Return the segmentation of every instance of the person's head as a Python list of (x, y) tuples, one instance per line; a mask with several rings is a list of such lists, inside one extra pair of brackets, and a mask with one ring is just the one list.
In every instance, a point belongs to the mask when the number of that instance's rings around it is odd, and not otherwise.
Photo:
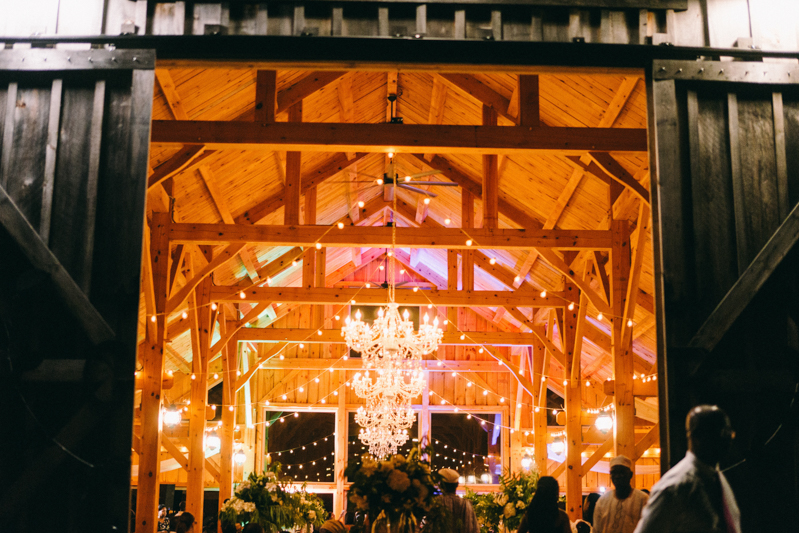
[(253, 522), (249, 522), (242, 530), (242, 533), (264, 533), (263, 527), (259, 524)]
[(159, 518), (161, 518), (165, 516), (167, 511), (167, 509), (165, 505), (163, 504), (159, 504), (158, 509), (158, 514)]
[(623, 455), (620, 455), (613, 458), (610, 462), (610, 478), (616, 490), (620, 492), (625, 493), (631, 489), (631, 481), (633, 476), (632, 467), (632, 463), (629, 458)]
[(732, 429), (730, 420), (726, 413), (716, 405), (699, 405), (690, 411), (686, 419), (686, 429), (689, 450), (701, 461), (712, 466), (717, 465), (727, 454), (735, 434)]
[(178, 510), (185, 513), (186, 503), (185, 501), (181, 501), (178, 506)]
[(459, 475), (457, 471), (449, 468), (443, 468), (438, 471), (442, 478), (440, 485), (442, 492), (450, 494), (455, 493), (459, 483)]
[(650, 495), (650, 491), (649, 490), (644, 488), (645, 489), (641, 489), (641, 492), (646, 493), (644, 494)]
[(177, 519), (176, 530), (175, 528), (176, 533), (188, 533), (194, 531), (195, 517), (190, 513), (184, 511)]
[(559, 485), (556, 479), (550, 476), (543, 476), (539, 478), (536, 490), (533, 497), (533, 501), (540, 499), (547, 502), (557, 502), (559, 498)]
[(339, 521), (334, 519), (330, 519), (323, 523), (319, 533), (344, 533), (346, 530), (345, 526)]
[(586, 522), (582, 520), (578, 520), (575, 525), (575, 530), (576, 528), (577, 533), (589, 533), (591, 528), (589, 524)]

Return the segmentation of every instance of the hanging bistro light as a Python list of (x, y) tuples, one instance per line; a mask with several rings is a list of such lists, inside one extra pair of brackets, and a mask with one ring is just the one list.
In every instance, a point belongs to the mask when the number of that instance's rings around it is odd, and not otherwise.
[(562, 455), (565, 450), (565, 441), (561, 438), (556, 438), (551, 445), (551, 451), (557, 455)]
[[(369, 446), (370, 453), (379, 458), (395, 452), (407, 439), (407, 431), (412, 425), (415, 418), (410, 402), (422, 392), (425, 382), (425, 376), (421, 366), (422, 357), (436, 350), (443, 337), (443, 331), (438, 327), (439, 319), (435, 316), (431, 324), (427, 313), (417, 332), (407, 310), (401, 316), (395, 299), (396, 283), (395, 277), (396, 267), (396, 219), (392, 223), (392, 246), (389, 255), (388, 284), (388, 305), (378, 310), (378, 315), (371, 326), (362, 321), (360, 310), (356, 311), (353, 319), (347, 317), (341, 332), (348, 347), (361, 353), (366, 373), (358, 373), (353, 380), (354, 393), (366, 401), (366, 405), (358, 410), (356, 419), (363, 429), (359, 436), (362, 443)], [(393, 213), (396, 213), (396, 193)], [(388, 171), (393, 176), (393, 168)]]
[(219, 436), (214, 432), (206, 436), (206, 451), (213, 454), (219, 451), (221, 447), (221, 440)]
[(239, 466), (243, 465), (246, 461), (247, 457), (244, 451), (240, 449), (233, 454), (233, 460), (235, 464)]
[(163, 409), (163, 424), (169, 427), (173, 427), (178, 425), (182, 422), (182, 418), (181, 409), (173, 407)]
[(603, 412), (598, 415), (595, 422), (595, 425), (600, 432), (606, 433), (613, 428), (613, 419), (609, 413)]

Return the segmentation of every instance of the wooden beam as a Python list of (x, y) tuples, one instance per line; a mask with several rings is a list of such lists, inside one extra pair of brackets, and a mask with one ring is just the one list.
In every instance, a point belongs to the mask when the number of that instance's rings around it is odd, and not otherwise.
[[(280, 342), (338, 344), (344, 344), (340, 329), (322, 330), (322, 335), (318, 335), (317, 330), (291, 328), (287, 329), (267, 328), (242, 328), (235, 337), (240, 341), (273, 342)], [(488, 346), (492, 345), (501, 346), (531, 345), (538, 337), (531, 333), (503, 332), (487, 332), (465, 331), (452, 333), (445, 332), (441, 345), (479, 346), (483, 345)]]
[[(355, 106), (352, 87), (353, 83), (353, 75), (343, 76), (340, 80), (337, 89), (337, 93), (339, 104), (340, 122), (345, 123), (350, 123), (355, 122)], [(348, 152), (346, 156), (349, 161), (355, 158), (355, 152)]]
[(605, 455), (613, 450), (614, 440), (612, 433), (607, 439), (581, 466), (583, 476), (585, 476)]
[(210, 306), (210, 297), (211, 279), (206, 277), (196, 289), (192, 299), (195, 305), (190, 305), (192, 324), (192, 361), (194, 380), (191, 380), (191, 402), (189, 406), (189, 466), (187, 477), (186, 511), (198, 516), (203, 516), (204, 500), (205, 448), (206, 411), (208, 395), (208, 371), (209, 365), (208, 350), (213, 332), (213, 318)]
[(185, 301), (193, 290), (205, 279), (209, 276), (217, 269), (235, 257), (240, 250), (244, 248), (245, 243), (235, 243), (226, 247), (201, 270), (184, 285), (167, 303), (167, 313), (170, 314), (177, 310)]
[(633, 320), (636, 308), (639, 291), (640, 280), (647, 239), (648, 229), (650, 218), (648, 205), (641, 202), (637, 224), (637, 232), (634, 253), (631, 264), (631, 268), (625, 301), (624, 309), (622, 315), (622, 323), (624, 328), (622, 340), (622, 346), (629, 347), (630, 353), (632, 357), (632, 336), (633, 330), (632, 325), (629, 325)]
[[(483, 154), (483, 176), (482, 189), (483, 211), (483, 228), (498, 228), (498, 216), (499, 176), (497, 154)], [(483, 126), (496, 126), (497, 122), (497, 116), (495, 111), (491, 107), (484, 105), (482, 109), (483, 112), (482, 121)]]
[[(297, 151), (288, 151), (286, 155), (286, 177), (285, 192), (284, 215), (284, 224), (290, 226), (299, 225), (301, 189), (301, 152)], [(289, 123), (302, 123), (302, 102), (300, 101), (291, 106), (289, 113)]]
[(526, 127), (406, 124), (399, 128), (392, 124), (282, 123), (269, 124), (237, 121), (173, 121), (153, 120), (151, 141), (157, 145), (203, 144), (210, 149), (230, 149), (347, 152), (442, 153), (506, 154), (537, 152), (579, 155), (587, 151), (620, 152), (647, 152), (647, 133), (645, 129), (621, 128)]
[(140, 376), (142, 381), (141, 410), (142, 430), (139, 457), (138, 492), (136, 512), (137, 529), (150, 533), (157, 531), (157, 513), (160, 471), (162, 387), (164, 368), (164, 355), (166, 323), (166, 298), (168, 285), (169, 263), (168, 227), (170, 223), (170, 213), (153, 213), (150, 253), (153, 263), (152, 269), (157, 331), (155, 338), (150, 339), (140, 354), (142, 368)]
[[(239, 366), (238, 361), (238, 342), (232, 341), (227, 344), (222, 352), (222, 365), (223, 387), (221, 412), (222, 425), (219, 436), (221, 441), (219, 461), (219, 499), (218, 506), (220, 511), (223, 506), (224, 500), (233, 496), (233, 468), (234, 436), (236, 421), (236, 412), (237, 396), (234, 389), (234, 385), (236, 381), (236, 372)], [(227, 333), (230, 323), (221, 315), (219, 322), (221, 334)]]
[[(600, 312), (611, 315), (611, 308), (590, 286), (581, 276), (562, 259), (560, 258), (554, 250), (538, 247), (539, 255), (557, 270), (559, 271), (578, 287), (588, 298), (591, 302)], [(553, 232), (558, 230), (549, 230)]]
[[(279, 343), (271, 348), (251, 367), (236, 381), (233, 387), (233, 393), (238, 392), (251, 378), (259, 369), (267, 368), (264, 364), (286, 347), (287, 343)], [(313, 359), (314, 362), (318, 362), (323, 361), (320, 359)], [(294, 362), (296, 365), (296, 360)]]
[(541, 377), (548, 373), (549, 359), (544, 343), (539, 340), (533, 346), (532, 358), (533, 362), (531, 375), (534, 385), (533, 425), (534, 433), (534, 452), (535, 462), (540, 475), (547, 475), (548, 465), (547, 443), (548, 431), (547, 425), (546, 394), (547, 387)]
[(543, 328), (536, 326), (518, 309), (511, 307), (506, 307), (507, 312), (511, 314), (515, 319), (519, 321), (525, 326), (531, 329), (532, 333), (539, 342), (543, 343), (546, 348), (558, 361), (561, 365), (565, 366), (566, 362), (566, 357), (564, 353), (555, 346), (551, 339), (547, 337), (546, 332)]
[(518, 76), (518, 83), (517, 87), (519, 102), (519, 116), (518, 121), (519, 125), (524, 126), (536, 127), (540, 126), (539, 79), (537, 75), (526, 75), (522, 74)]
[[(658, 386), (657, 381), (653, 381), (645, 382), (639, 378), (633, 381), (633, 395), (636, 397), (658, 397)], [(602, 384), (604, 394), (610, 396), (614, 395), (615, 391), (615, 380), (604, 380)]]
[(626, 220), (622, 221), (612, 220), (611, 225), (615, 243), (611, 252), (611, 300), (615, 316), (611, 320), (613, 369), (616, 382), (614, 400), (616, 415), (616, 422), (614, 426), (615, 455), (624, 455), (632, 459), (635, 451), (634, 426), (635, 407), (633, 392), (633, 357), (631, 341), (624, 345), (626, 323), (624, 324), (621, 316), (625, 308), (631, 264), (629, 241), (629, 224)]
[(292, 106), (300, 102), (307, 97), (346, 74), (344, 71), (316, 71), (305, 76), (289, 87), (280, 91), (277, 96), (277, 114), (287, 111)]
[(799, 203), (783, 222), (706, 320), (691, 340), (688, 346), (705, 349), (708, 353), (712, 351), (772, 275), (799, 240)]
[[(332, 157), (312, 170), (302, 175), (301, 184), (301, 194), (305, 194), (311, 187), (319, 185), (328, 179), (355, 165), (369, 154), (365, 153), (357, 153), (354, 159), (348, 160), (345, 154), (337, 154)], [(234, 219), (237, 224), (256, 224), (283, 206), (286, 200), (286, 188), (258, 203)]]
[[(215, 286), (211, 291), (212, 300), (218, 302), (248, 302), (246, 301), (315, 304), (332, 304), (347, 305), (352, 299), (363, 305), (387, 304), (387, 291), (377, 288), (370, 289), (297, 287), (252, 287), (246, 290), (241, 290), (237, 287)], [(525, 307), (565, 307), (569, 302), (558, 292), (548, 292), (544, 298), (538, 293), (520, 291), (475, 291), (471, 292), (443, 290), (422, 290), (415, 292), (411, 290), (401, 289), (396, 291), (396, 302), (402, 305), (420, 305), (425, 306), (430, 303), (437, 306), (470, 307), (518, 306)]]
[(517, 118), (509, 113), (510, 101), (483, 83), (473, 75), (465, 74), (441, 73), (437, 77), (443, 80), (450, 86), (471, 96), (480, 103), (491, 108), (499, 115), (515, 124), (517, 123)]
[(207, 149), (203, 144), (197, 144), (187, 143), (177, 152), (162, 164), (155, 168), (152, 174), (148, 178), (148, 190), (151, 189), (177, 174), (194, 166), (214, 152)]
[(277, 91), (276, 86), (277, 70), (258, 70), (256, 73), (256, 84), (255, 107), (254, 120), (257, 122), (271, 123), (275, 122), (275, 117), (277, 110)]
[[(582, 479), (581, 454), (583, 449), (581, 420), (582, 412), (582, 383), (580, 375), (581, 353), (582, 345), (580, 331), (581, 327), (579, 321), (585, 319), (586, 298), (581, 298), (580, 309), (564, 310), (563, 328), (560, 332), (564, 353), (564, 378), (567, 382), (564, 386), (565, 393), (566, 435), (565, 439), (566, 447), (566, 511), (572, 521), (582, 518)], [(567, 289), (577, 292), (576, 287), (572, 284), (566, 284)]]
[(657, 423), (636, 443), (634, 460), (636, 461), (640, 459), (646, 451), (654, 445), (659, 442), (659, 423)]
[(610, 176), (617, 181), (632, 190), (640, 199), (648, 204), (650, 203), (650, 195), (648, 191), (609, 154), (605, 152), (590, 152), (589, 154), (592, 160)]
[(82, 290), (43, 241), (4, 189), (0, 185), (0, 223), (8, 233), (34, 268), (46, 274), (53, 284), (55, 291), (92, 343), (97, 344), (114, 339), (115, 333)]
[[(434, 230), (427, 228), (396, 228), (396, 247), (459, 249), (523, 249), (538, 248), (543, 257), (554, 266), (563, 268), (567, 277), (576, 276), (570, 267), (553, 253), (546, 253), (550, 248), (567, 249), (611, 249), (611, 232), (601, 230), (548, 230), (516, 229), (471, 229), (469, 235), (473, 241), (470, 245), (460, 228), (442, 228)], [(261, 243), (277, 246), (313, 246), (318, 242), (327, 247), (365, 247), (390, 248), (392, 241), (392, 228), (378, 227), (352, 227), (330, 231), (328, 227), (320, 226), (300, 227), (294, 226), (203, 224), (176, 223), (170, 226), (170, 241), (176, 243), (190, 243), (212, 245), (222, 242)], [(591, 301), (599, 308), (607, 311), (607, 304), (601, 301), (597, 304), (592, 296)], [(592, 291), (589, 286), (587, 292)]]
[(607, 109), (606, 109), (600, 122), (596, 127), (605, 127), (609, 128), (613, 126), (616, 120), (621, 113), (634, 90), (640, 78), (638, 77), (625, 77)]
[(155, 73), (156, 79), (169, 108), (175, 120), (190, 120), (184, 108), (168, 69), (156, 68)]

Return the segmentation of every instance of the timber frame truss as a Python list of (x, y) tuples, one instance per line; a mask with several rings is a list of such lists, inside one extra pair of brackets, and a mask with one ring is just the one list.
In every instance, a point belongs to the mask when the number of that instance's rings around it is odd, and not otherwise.
[[(646, 130), (612, 128), (640, 79), (626, 78), (595, 128), (548, 127), (541, 119), (537, 75), (519, 75), (513, 98), (506, 99), (470, 75), (435, 74), (428, 125), (302, 123), (303, 99), (345, 76), (345, 72), (314, 71), (278, 92), (275, 71), (257, 71), (255, 111), (236, 121), (190, 121), (167, 69), (159, 69), (155, 78), (175, 120), (154, 120), (152, 142), (181, 147), (170, 159), (151, 170), (148, 182), (149, 229), (145, 231), (143, 290), (145, 336), (139, 351), (142, 376), (160, 376), (166, 357), (181, 373), (159, 379), (141, 379), (141, 432), (133, 444), (141, 463), (157, 467), (162, 446), (188, 473), (188, 511), (201, 516), (204, 472), (211, 472), (220, 486), (220, 501), (232, 493), (236, 414), (253, 410), (249, 381), (257, 372), (335, 369), (339, 386), (359, 363), (322, 357), (276, 360), (271, 357), (285, 344), (341, 345), (340, 325), (330, 313), (331, 306), (385, 303), (385, 290), (359, 287), (346, 278), (372, 262), (384, 260), (392, 229), (371, 225), (389, 219), (398, 224), (397, 239), (397, 261), (417, 278), (420, 291), (397, 290), (397, 300), (404, 305), (433, 306), (449, 321), (441, 352), (448, 368), (428, 362), (427, 371), (495, 372), (512, 374), (510, 402), (505, 406), (509, 448), (506, 465), (518, 468), (524, 447), (533, 446), (541, 474), (564, 475), (570, 517), (581, 517), (582, 477), (609, 451), (637, 460), (657, 439), (657, 407), (643, 398), (657, 395), (633, 376), (652, 372), (652, 362), (633, 352), (633, 341), (654, 325), (652, 297), (638, 288), (649, 233), (650, 209), (645, 167), (632, 176), (609, 152), (646, 152)], [(347, 172), (373, 152), (400, 154), (424, 168), (441, 169), (443, 176), (462, 187), (461, 227), (444, 227), (431, 218), (421, 199), (416, 206), (398, 199), (395, 213), (389, 192), (355, 208), (356, 198), (348, 195), (349, 211), (343, 218), (317, 226), (317, 196), (320, 183)], [(217, 150), (229, 149), (285, 151), (284, 188), (234, 218), (217, 187), (214, 174), (203, 161)], [(532, 151), (565, 155), (574, 170), (544, 223), (499, 195), (500, 170), (510, 155)], [(200, 173), (222, 222), (206, 223), (178, 220), (171, 199), (174, 179), (187, 170)], [(559, 229), (558, 223), (582, 180), (597, 179), (606, 184), (607, 217), (594, 229)], [(158, 430), (163, 391), (173, 381), (190, 380), (188, 455)], [(566, 461), (550, 466), (547, 456), (547, 389), (565, 399)], [(219, 464), (203, 456), (203, 435), (209, 411), (208, 390), (221, 382), (225, 391)], [(441, 123), (447, 91), (462, 91), (484, 108), (481, 126), (448, 126)], [(346, 400), (339, 395), (338, 430), (336, 477), (336, 511), (343, 507)], [(614, 434), (607, 436), (588, 435), (593, 418), (583, 410), (612, 402), (616, 415)], [(451, 347), (471, 345), (509, 348), (489, 351), (496, 361), (467, 362), (450, 359)], [(538, 261), (560, 275), (562, 290), (544, 292), (527, 276)], [(158, 476), (139, 480), (138, 512), (151, 513), (157, 501)], [(265, 315), (273, 325), (301, 306), (311, 306), (305, 327), (255, 327)], [(434, 272), (418, 259), (418, 249), (447, 249), (447, 273)], [(480, 153), (484, 170), (479, 177), (451, 162), (443, 153)], [(247, 274), (234, 285), (214, 285), (210, 276), (226, 265), (240, 262)], [(482, 250), (525, 250), (526, 258), (514, 271), (498, 263)], [(464, 331), (459, 321), (466, 307), (496, 325), (495, 331)], [(339, 152), (309, 172), (300, 172), (303, 151)], [(254, 244), (290, 248), (275, 260), (260, 264), (249, 247)], [(272, 286), (267, 282), (302, 264), (302, 287)], [(351, 261), (334, 272), (326, 272), (326, 257), (336, 248), (351, 249)], [(190, 331), (192, 361), (170, 348), (169, 341)], [(271, 343), (257, 361), (242, 361), (240, 346)], [(606, 364), (611, 364), (614, 381), (587, 388)], [(638, 216), (633, 223), (616, 215), (622, 202), (637, 206)], [(580, 360), (586, 341), (604, 354), (588, 364)], [(337, 88), (343, 111), (352, 108), (351, 85)], [(476, 290), (475, 274), (501, 286), (503, 290)], [(636, 442), (636, 418), (654, 426)], [(283, 207), (283, 225), (260, 224)], [(583, 465), (581, 456), (589, 442), (600, 444)], [(397, 71), (388, 73), (387, 92), (396, 91)], [(643, 309), (648, 318), (630, 328), (636, 309)], [(426, 394), (419, 402), (424, 420), (431, 408)], [(563, 382), (547, 378), (555, 365), (562, 370)], [(482, 202), (482, 221), (475, 221), (475, 200)], [(263, 434), (255, 430), (254, 442), (263, 447)], [(288, 122), (276, 122), (277, 114), (288, 112)], [(604, 316), (610, 333), (595, 324)], [(259, 452), (254, 467), (262, 467), (263, 456)]]

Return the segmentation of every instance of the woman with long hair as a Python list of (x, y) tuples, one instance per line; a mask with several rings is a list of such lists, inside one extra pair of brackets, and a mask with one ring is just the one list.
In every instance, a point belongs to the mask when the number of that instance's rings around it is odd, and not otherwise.
[(570, 522), (567, 514), (558, 507), (559, 487), (557, 480), (549, 476), (543, 476), (538, 481), (537, 488), (521, 522), (518, 533), (571, 533)]

